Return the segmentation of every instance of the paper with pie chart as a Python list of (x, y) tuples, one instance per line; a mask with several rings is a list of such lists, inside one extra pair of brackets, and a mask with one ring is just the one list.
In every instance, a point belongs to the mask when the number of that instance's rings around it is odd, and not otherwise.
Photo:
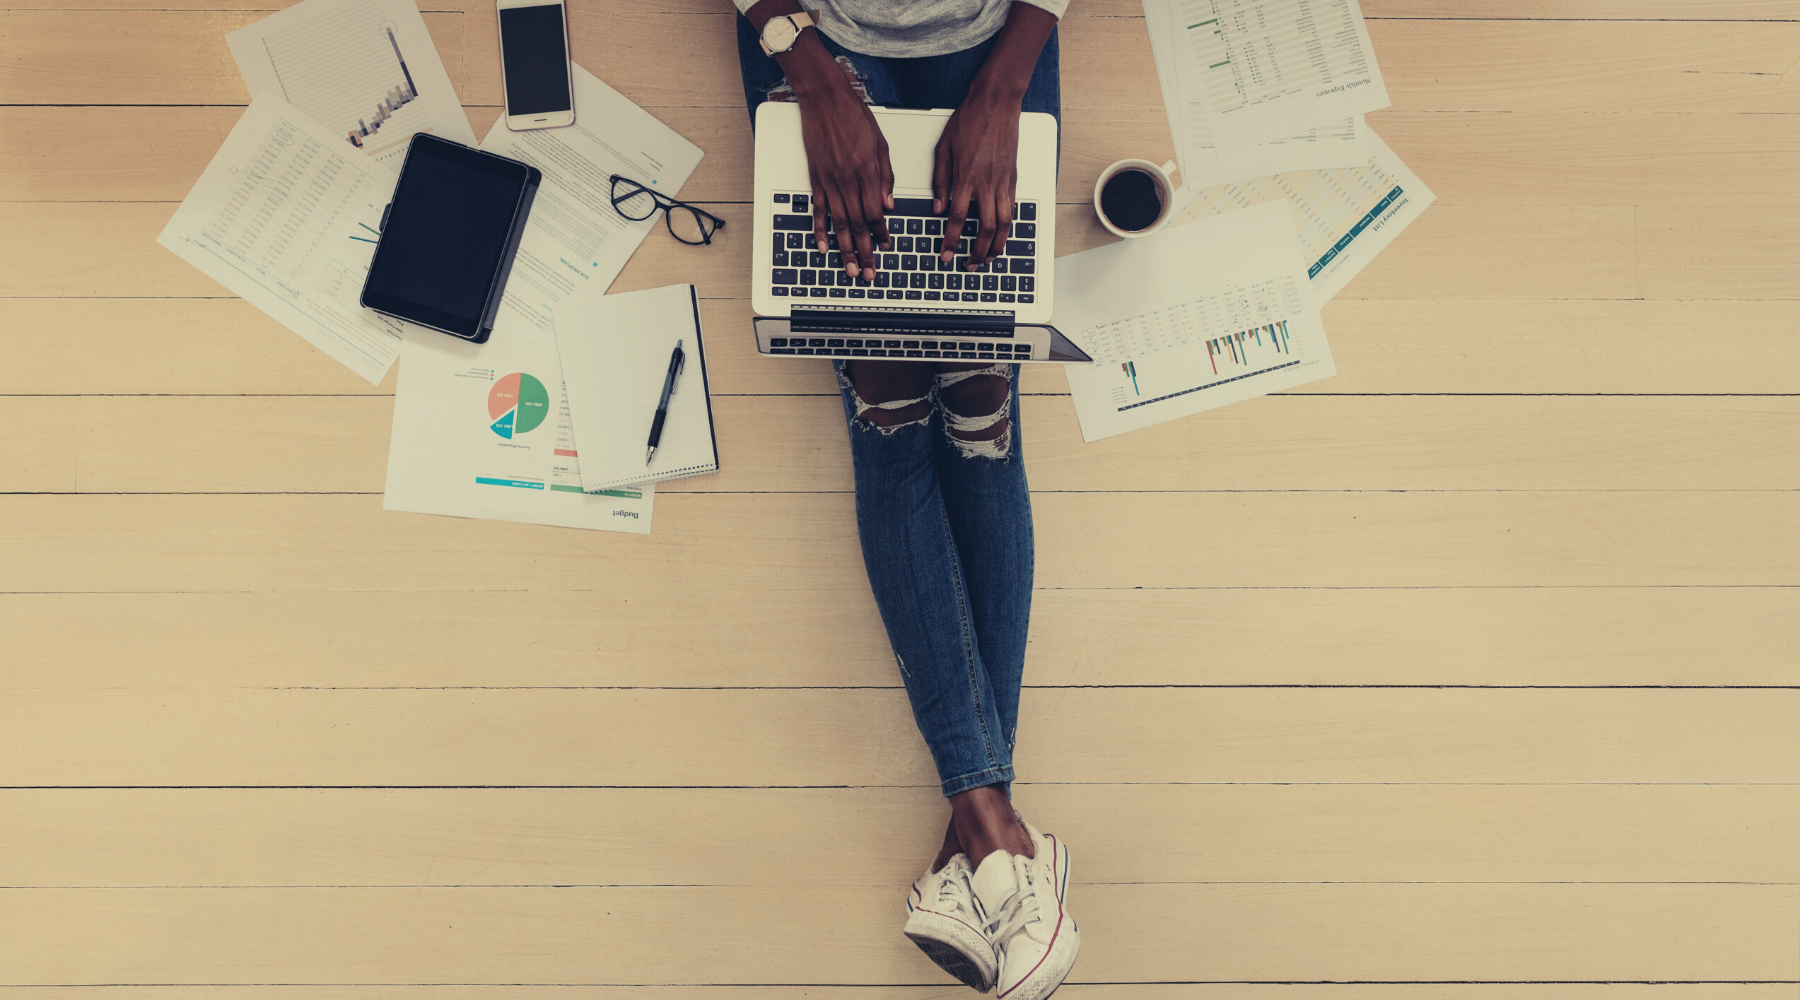
[(406, 330), (390, 449), (385, 509), (639, 533), (650, 531), (654, 494), (650, 485), (624, 487), (590, 495), (582, 490), (580, 454), (563, 385), (560, 357), (553, 337), (523, 326), (480, 346), (414, 327)]

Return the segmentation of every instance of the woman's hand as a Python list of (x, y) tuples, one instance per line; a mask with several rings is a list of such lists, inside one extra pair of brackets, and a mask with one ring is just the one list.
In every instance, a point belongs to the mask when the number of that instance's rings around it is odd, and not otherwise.
[(934, 213), (948, 212), (942, 261), (950, 264), (973, 198), (980, 231), (972, 238), (966, 266), (969, 271), (1001, 254), (1010, 234), (1016, 184), (1020, 101), (972, 93), (949, 119), (936, 148), (933, 181)]
[(837, 87), (823, 86), (810, 95), (796, 94), (800, 104), (802, 132), (812, 189), (815, 244), (821, 252), (828, 249), (825, 220), (830, 213), (846, 273), (872, 281), (876, 268), (875, 248), (893, 246), (886, 227), (885, 211), (893, 205), (892, 191), (894, 180), (886, 142), (868, 106), (857, 97), (840, 71)]

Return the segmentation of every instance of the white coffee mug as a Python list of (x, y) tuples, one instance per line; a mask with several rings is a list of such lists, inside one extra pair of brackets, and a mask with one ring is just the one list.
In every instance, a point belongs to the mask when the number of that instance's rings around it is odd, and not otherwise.
[[(1177, 166), (1172, 160), (1160, 166), (1146, 160), (1133, 158), (1117, 161), (1103, 170), (1095, 184), (1093, 198), (1095, 210), (1101, 224), (1113, 234), (1126, 238), (1137, 238), (1152, 234), (1169, 221), (1173, 199), (1174, 185), (1170, 176)], [(1106, 215), (1101, 203), (1102, 192), (1108, 181), (1121, 171), (1134, 168), (1142, 171), (1150, 176), (1156, 185), (1156, 192), (1160, 205), (1160, 212), (1149, 225), (1140, 230), (1128, 231), (1116, 225)]]

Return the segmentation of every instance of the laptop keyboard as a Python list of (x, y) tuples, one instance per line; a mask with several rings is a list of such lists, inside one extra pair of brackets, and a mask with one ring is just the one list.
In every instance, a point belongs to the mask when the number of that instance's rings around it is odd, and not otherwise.
[[(966, 220), (960, 234), (945, 235), (946, 217), (932, 213), (930, 199), (897, 198), (886, 220), (894, 245), (891, 252), (877, 249), (878, 266), (873, 281), (845, 274), (836, 233), (828, 228), (828, 251), (816, 250), (810, 195), (790, 192), (774, 194), (773, 266), (769, 278), (773, 295), (793, 298), (894, 301), (920, 303), (1034, 304), (1039, 245), (1036, 238), (1038, 203), (1026, 201), (1015, 205), (1004, 254), (970, 272), (964, 272), (970, 243), (980, 227), (975, 219)], [(965, 348), (959, 340), (954, 354), (912, 356), (989, 357), (984, 344), (979, 351)], [(947, 239), (955, 239), (957, 257), (952, 265), (944, 265), (939, 257)], [(880, 347), (883, 357), (892, 348)]]
[[(770, 341), (770, 354), (930, 358), (1005, 361), (1015, 359), (1029, 360), (1033, 349), (1029, 343), (980, 340), (966, 341), (922, 339), (882, 339), (830, 337), (772, 337)], [(983, 334), (989, 338), (997, 334)]]

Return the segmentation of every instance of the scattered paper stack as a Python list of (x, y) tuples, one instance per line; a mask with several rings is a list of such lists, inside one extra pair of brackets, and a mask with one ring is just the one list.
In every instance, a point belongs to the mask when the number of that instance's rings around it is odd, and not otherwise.
[[(1433, 194), (1366, 125), (1362, 115), (1390, 104), (1357, 0), (1142, 0), (1182, 177), (1172, 228), (1154, 236), (1058, 259), (1056, 324), (1099, 362), (1066, 371), (1085, 440), (1089, 441), (1323, 378), (1335, 372), (1316, 313), (1435, 199)], [(1161, 276), (1182, 294), (1154, 296), (1158, 308), (1112, 290), (1139, 267)], [(1270, 203), (1281, 206), (1230, 226), (1186, 233), (1189, 222)], [(1199, 239), (1205, 233), (1242, 242), (1243, 259), (1227, 269)], [(1304, 295), (1267, 295), (1292, 264), (1306, 278)], [(1185, 273), (1170, 272), (1174, 260), (1191, 265)], [(1249, 261), (1262, 269), (1253, 275), (1239, 266)]]

